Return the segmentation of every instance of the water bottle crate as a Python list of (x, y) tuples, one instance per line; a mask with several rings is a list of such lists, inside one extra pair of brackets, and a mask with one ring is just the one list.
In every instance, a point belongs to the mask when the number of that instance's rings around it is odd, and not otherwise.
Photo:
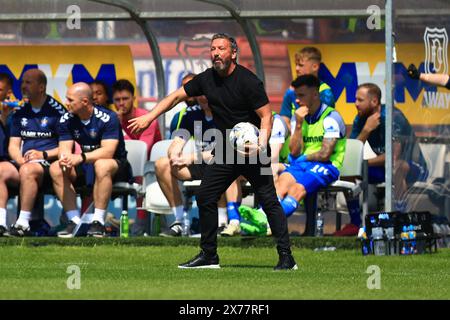
[(365, 219), (365, 232), (364, 236), (361, 240), (361, 250), (363, 255), (367, 255), (371, 254), (378, 255), (405, 255), (429, 253), (437, 252), (437, 241), (440, 237), (434, 234), (431, 222), (431, 214), (428, 212), (411, 212), (407, 213), (393, 212), (380, 212), (367, 215)]
[[(363, 255), (406, 255), (417, 254), (432, 253), (437, 252), (437, 240), (440, 237), (428, 237), (426, 238), (419, 238), (415, 240), (415, 248), (414, 252), (402, 250), (402, 248), (411, 248), (412, 242), (414, 241), (397, 239), (393, 240), (383, 239), (384, 240), (361, 239), (361, 250)], [(377, 246), (377, 244), (383, 242), (382, 246)], [(377, 250), (380, 247), (384, 248), (382, 249)]]

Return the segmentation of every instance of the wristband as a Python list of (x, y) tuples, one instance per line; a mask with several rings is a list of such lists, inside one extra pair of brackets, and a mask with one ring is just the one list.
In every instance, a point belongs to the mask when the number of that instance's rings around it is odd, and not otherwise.
[(43, 156), (43, 159), (46, 160), (48, 159), (48, 153), (45, 151), (42, 152)]
[(86, 155), (83, 151), (81, 154), (82, 159), (82, 163), (85, 163), (86, 161)]

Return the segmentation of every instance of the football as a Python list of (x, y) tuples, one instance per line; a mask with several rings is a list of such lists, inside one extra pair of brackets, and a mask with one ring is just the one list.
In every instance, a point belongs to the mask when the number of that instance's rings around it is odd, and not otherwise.
[(243, 150), (246, 145), (254, 144), (258, 144), (259, 133), (259, 129), (254, 125), (248, 122), (240, 122), (233, 127), (229, 135), (229, 140), (232, 146), (237, 150)]

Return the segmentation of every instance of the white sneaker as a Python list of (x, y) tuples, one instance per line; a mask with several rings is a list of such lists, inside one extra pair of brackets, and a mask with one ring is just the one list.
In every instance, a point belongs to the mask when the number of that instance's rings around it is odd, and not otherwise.
[(177, 221), (176, 221), (168, 228), (170, 229), (165, 232), (160, 233), (159, 236), (166, 237), (178, 237), (182, 235), (183, 228), (181, 223)]
[(267, 228), (266, 236), (267, 235), (268, 236), (272, 236), (272, 232), (270, 227), (268, 223)]
[(239, 222), (235, 221), (231, 221), (228, 225), (220, 234), (222, 236), (229, 236), (240, 235), (241, 231), (240, 225)]

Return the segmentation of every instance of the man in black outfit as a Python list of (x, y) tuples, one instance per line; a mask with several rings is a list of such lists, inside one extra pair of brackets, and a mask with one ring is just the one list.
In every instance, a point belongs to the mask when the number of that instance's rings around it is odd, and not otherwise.
[[(205, 95), (209, 102), (215, 122), (222, 135), (222, 147), (228, 143), (227, 129), (231, 129), (236, 124), (240, 122), (250, 122), (260, 128), (259, 145), (242, 153), (248, 158), (256, 153), (271, 152), (266, 148), (272, 124), (272, 115), (269, 101), (262, 82), (251, 71), (236, 63), (238, 47), (235, 39), (226, 34), (215, 34), (212, 38), (210, 52), (213, 67), (206, 70), (196, 76), (190, 81), (160, 101), (156, 107), (149, 113), (143, 116), (130, 120), (129, 128), (136, 132), (140, 132), (146, 128), (160, 115), (189, 97)], [(197, 203), (199, 208), (201, 237), (201, 252), (191, 260), (186, 263), (179, 265), (179, 268), (220, 268), (217, 252), (217, 230), (218, 226), (217, 203), (220, 196), (238, 176), (243, 175), (250, 182), (263, 209), (267, 214), (272, 233), (276, 239), (279, 260), (275, 270), (281, 270), (298, 269), (291, 252), (286, 218), (277, 198), (273, 182), (273, 176), (261, 172), (271, 172), (270, 163), (262, 164), (260, 160), (242, 162), (242, 155), (235, 150), (233, 162), (228, 161), (231, 155), (225, 156), (225, 152), (216, 146), (214, 163), (205, 167), (204, 177), (197, 194)], [(241, 157), (240, 161), (235, 161), (237, 157)]]

